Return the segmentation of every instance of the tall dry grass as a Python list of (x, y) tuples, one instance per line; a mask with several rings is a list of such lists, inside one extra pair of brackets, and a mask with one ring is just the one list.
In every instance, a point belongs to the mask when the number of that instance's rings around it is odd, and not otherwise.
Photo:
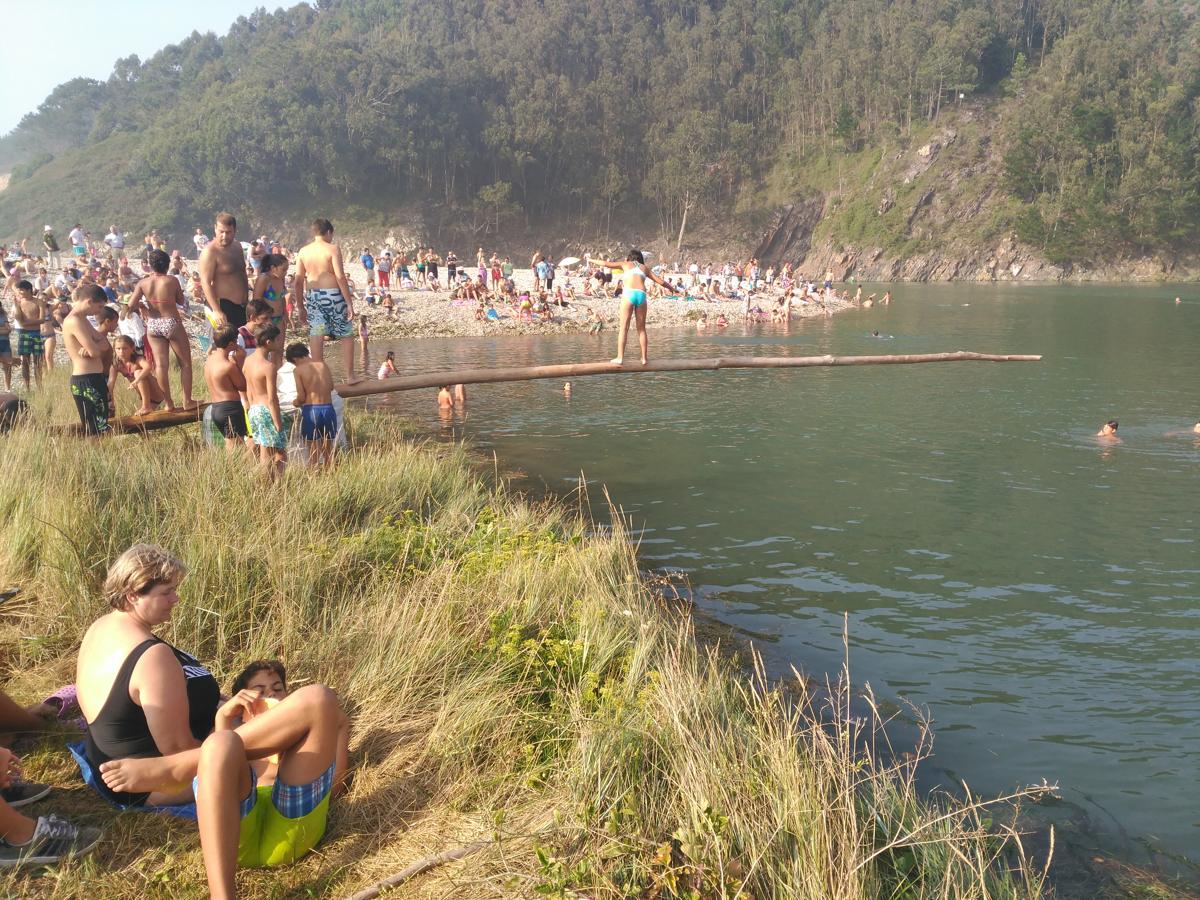
[[(980, 807), (958, 798), (922, 798), (914, 786), (912, 760), (871, 750), (877, 734), (850, 715), (844, 688), (807, 703), (798, 685), (776, 686), (696, 644), (687, 618), (671, 611), (647, 588), (626, 534), (594, 535), (582, 517), (560, 505), (531, 503), (494, 483), (461, 448), (413, 440), (396, 421), (363, 416), (353, 427), (352, 449), (330, 473), (291, 470), (273, 486), (256, 478), (241, 459), (201, 446), (194, 430), (85, 442), (26, 427), (0, 438), (0, 580), (22, 586), (21, 596), (0, 608), (0, 646), (10, 692), (29, 702), (73, 677), (74, 651), (87, 624), (103, 611), (98, 589), (109, 561), (134, 541), (160, 541), (191, 567), (166, 638), (210, 663), (223, 685), (250, 658), (280, 656), (296, 682), (323, 680), (345, 697), (354, 721), (352, 786), (333, 810), (329, 837), (319, 850), (292, 868), (238, 875), (246, 897), (346, 895), (429, 853), (483, 839), (484, 849), (405, 885), (401, 896), (774, 897), (1014, 897), (1040, 894), (1043, 882), (1012, 838), (988, 828)], [(205, 888), (197, 838), (191, 826), (152, 814), (114, 814), (82, 785), (61, 747), (66, 735), (49, 735), (28, 756), (29, 774), (59, 787), (45, 807), (106, 826), (108, 839), (91, 857), (38, 875), (7, 876), (5, 894), (68, 897), (201, 896)], [(62, 404), (36, 410), (41, 417), (68, 413)]]

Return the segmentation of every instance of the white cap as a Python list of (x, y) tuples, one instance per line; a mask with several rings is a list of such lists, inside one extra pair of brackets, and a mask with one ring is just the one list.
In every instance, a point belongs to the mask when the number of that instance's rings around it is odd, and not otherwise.
[(52, 231), (52, 227), (50, 225), (46, 225), (45, 227), (44, 225), (44, 232), (48, 232)]

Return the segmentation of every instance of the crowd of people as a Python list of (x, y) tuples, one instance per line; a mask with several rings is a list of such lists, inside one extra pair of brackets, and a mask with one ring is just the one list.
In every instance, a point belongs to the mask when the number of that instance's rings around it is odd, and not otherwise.
[[(327, 344), (338, 344), (348, 385), (362, 380), (354, 367), (357, 347), (365, 364), (370, 332), (367, 315), (355, 316), (355, 287), (328, 219), (313, 220), (311, 241), (295, 252), (264, 235), (242, 243), (234, 216), (224, 212), (216, 217), (211, 236), (200, 227), (191, 238), (198, 258), (193, 263), (177, 249), (169, 253), (164, 235), (152, 230), (136, 246), (115, 223), (98, 241), (78, 223), (67, 232), (68, 251), (61, 250), (53, 228), (45, 226), (40, 256), (29, 252), (28, 241), (4, 249), (5, 297), (12, 303), (12, 320), (0, 302), (0, 363), (9, 392), (18, 363), (25, 390), (40, 389), (44, 370), (54, 365), (60, 339), (72, 368), (70, 388), (83, 431), (92, 436), (109, 431), (115, 396), (122, 383), (139, 398), (134, 415), (195, 407), (193, 345), (206, 352), (202, 370), (212, 407), (206, 414), (209, 434), (231, 447), (246, 446), (268, 472), (277, 473), (296, 445), (318, 462), (328, 462), (335, 452), (341, 422), (340, 405), (325, 358)], [(474, 305), (477, 321), (549, 322), (570, 308), (594, 335), (608, 324), (597, 301), (618, 300), (616, 364), (623, 365), (629, 325), (636, 327), (640, 362), (648, 363), (647, 303), (667, 296), (686, 301), (737, 301), (745, 321), (788, 322), (795, 307), (811, 303), (830, 311), (836, 302), (871, 307), (877, 299), (834, 289), (830, 272), (820, 287), (787, 265), (762, 268), (756, 258), (743, 263), (652, 265), (636, 250), (620, 261), (571, 257), (556, 261), (540, 250), (529, 261), (533, 284), (517, 282), (512, 258), (478, 248), (473, 265), (452, 251), (362, 246), (357, 258), (367, 281), (359, 301), (391, 318), (397, 309), (393, 291), (445, 291), (451, 303)], [(176, 397), (169, 378), (172, 356), (178, 366), (180, 397)], [(380, 379), (396, 374), (394, 360), (379, 367)], [(708, 315), (700, 308), (696, 327), (708, 328)], [(273, 380), (262, 369), (267, 361), (274, 367)], [(729, 324), (722, 312), (715, 326)], [(465, 397), (459, 385), (451, 396)]]
[[(154, 631), (170, 623), (187, 566), (159, 546), (138, 543), (119, 555), (108, 570), (102, 590), (109, 609), (86, 629), (78, 653), (75, 682), (27, 709), (0, 692), (0, 728), (10, 732), (43, 732), (50, 721), (80, 716), (84, 739), (69, 746), (86, 782), (109, 803), (121, 809), (157, 810), (197, 819), (210, 893), (215, 898), (234, 897), (236, 868), (274, 866), (294, 862), (309, 852), (325, 834), (329, 803), (343, 791), (349, 771), (349, 721), (335, 693), (316, 683), (291, 692), (281, 660), (259, 660), (243, 668), (224, 696), (209, 668), (190, 654), (162, 640)], [(30, 818), (19, 809), (47, 798), (51, 788), (22, 780), (20, 756), (0, 747), (0, 867), (45, 865), (90, 852), (103, 836), (98, 828), (78, 825), (53, 814)]]

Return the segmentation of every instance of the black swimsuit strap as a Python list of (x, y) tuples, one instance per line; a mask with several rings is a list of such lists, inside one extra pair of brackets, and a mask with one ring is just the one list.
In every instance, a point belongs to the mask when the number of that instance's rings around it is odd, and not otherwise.
[(95, 721), (102, 720), (119, 688), (124, 693), (123, 702), (132, 702), (128, 695), (129, 686), (133, 670), (143, 654), (153, 646), (164, 641), (153, 636), (139, 643), (129, 653), (119, 669), (110, 689), (109, 694)]

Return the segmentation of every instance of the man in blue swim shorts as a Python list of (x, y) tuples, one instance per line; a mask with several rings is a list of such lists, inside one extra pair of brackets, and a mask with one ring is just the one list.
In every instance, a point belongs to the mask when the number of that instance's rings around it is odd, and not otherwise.
[(333, 382), (328, 366), (323, 361), (311, 359), (308, 347), (301, 343), (294, 343), (285, 350), (285, 359), (295, 367), (296, 405), (301, 409), (301, 434), (307, 445), (310, 462), (320, 465), (331, 465), (338, 433), (338, 423), (335, 409), (332, 403)]
[[(354, 315), (352, 294), (347, 283), (342, 254), (339, 246), (332, 242), (334, 225), (327, 219), (317, 218), (311, 224), (313, 240), (297, 253), (297, 270), (293, 285), (293, 304), (302, 311), (301, 321), (308, 323), (310, 339), (309, 346), (313, 362), (323, 362), (325, 340), (339, 341), (352, 336), (355, 330), (351, 322)], [(354, 371), (354, 340), (343, 341), (343, 361), (348, 385), (363, 380)]]

